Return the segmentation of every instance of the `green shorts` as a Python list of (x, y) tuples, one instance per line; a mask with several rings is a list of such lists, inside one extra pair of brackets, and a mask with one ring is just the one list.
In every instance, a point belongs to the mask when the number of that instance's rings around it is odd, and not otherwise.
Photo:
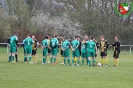
[(52, 50), (51, 51), (51, 55), (53, 56), (57, 56), (58, 50), (59, 49), (54, 49)]
[(72, 57), (80, 57), (80, 53), (79, 50), (76, 50), (72, 52)]
[(86, 56), (86, 53), (81, 53), (81, 58), (86, 58), (87, 54)]
[(25, 47), (25, 54), (32, 54), (32, 48), (30, 47)]
[(70, 50), (65, 50), (63, 53), (64, 58), (65, 57), (69, 57), (70, 56), (69, 51)]
[(48, 51), (44, 50), (43, 52), (43, 56), (46, 57), (47, 57)]
[(88, 57), (94, 57), (95, 55), (95, 50), (94, 52), (92, 51), (88, 51), (88, 55), (87, 53)]
[(10, 46), (10, 51), (11, 53), (15, 53), (17, 48), (15, 47), (17, 46)]

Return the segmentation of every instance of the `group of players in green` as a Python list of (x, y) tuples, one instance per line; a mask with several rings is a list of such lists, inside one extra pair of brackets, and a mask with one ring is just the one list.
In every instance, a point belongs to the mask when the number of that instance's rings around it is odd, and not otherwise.
[[(63, 37), (62, 35), (58, 38), (57, 34), (55, 33), (53, 37), (53, 38), (49, 35), (51, 34), (46, 35), (44, 40), (40, 43), (42, 49), (43, 55), (42, 64), (46, 64), (47, 59), (47, 55), (50, 55), (50, 60), (48, 61), (52, 64), (57, 65), (57, 56), (59, 49), (59, 39), (61, 42), (61, 47), (60, 45), (61, 50), (61, 54), (63, 58), (63, 64), (66, 65), (66, 62), (69, 66), (70, 64), (70, 48), (72, 51), (72, 66), (76, 65), (74, 64), (76, 63), (78, 67), (79, 65), (80, 67), (80, 58), (82, 58), (82, 65), (95, 66), (96, 66), (98, 62), (97, 61), (97, 52), (99, 47), (101, 59), (101, 65), (103, 65), (108, 66), (107, 51), (107, 49), (109, 45), (109, 43), (105, 40), (103, 35), (99, 37), (101, 41), (99, 45), (98, 46), (97, 40), (96, 42), (95, 37), (90, 37), (89, 39), (88, 35), (85, 35), (83, 40), (82, 42), (79, 36), (74, 36), (73, 40), (70, 43), (68, 37)], [(35, 39), (35, 35), (34, 37), (33, 35), (31, 39), (29, 35), (26, 36), (28, 37), (23, 40), (24, 54), (24, 62), (27, 63), (27, 62), (31, 63), (35, 63), (37, 62), (37, 58), (36, 54), (38, 46), (39, 46), (39, 42)], [(14, 59), (17, 54), (17, 42), (18, 40), (17, 35), (13, 35), (15, 36), (11, 36), (8, 40), (9, 45), (10, 43), (10, 49), (9, 62), (14, 62)], [(115, 41), (112, 45), (114, 48), (114, 55), (113, 55), (115, 63), (114, 66), (117, 67), (118, 65), (118, 60), (120, 52), (120, 44), (119, 37), (117, 36), (114, 37)], [(75, 62), (75, 58), (77, 58), (77, 59)], [(16, 61), (18, 61), (17, 59)], [(86, 61), (86, 65), (85, 63)]]

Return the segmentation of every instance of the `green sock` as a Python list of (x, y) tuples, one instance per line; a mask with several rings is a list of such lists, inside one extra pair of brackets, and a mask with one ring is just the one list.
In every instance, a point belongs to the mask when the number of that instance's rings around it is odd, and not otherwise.
[(46, 57), (44, 60), (45, 64), (46, 62)]
[(56, 58), (54, 58), (54, 64), (56, 62)]
[(43, 58), (42, 63), (45, 63), (45, 58)]
[(82, 58), (82, 65), (84, 65), (84, 58)]
[(69, 66), (70, 64), (70, 58), (67, 59)]
[(31, 58), (33, 57), (29, 57), (29, 62), (31, 62)]
[(93, 60), (93, 65), (95, 65), (95, 61), (96, 62), (94, 58)]
[(77, 60), (77, 64), (81, 63), (80, 62), (80, 60)]
[(74, 58), (72, 58), (72, 64), (74, 64)]
[(28, 61), (27, 60), (27, 57), (24, 57), (24, 62)]
[(12, 61), (14, 61), (14, 56), (12, 56)]
[(88, 66), (90, 66), (90, 60), (88, 60)]
[(64, 64), (66, 64), (66, 57), (64, 57)]
[(50, 59), (50, 63), (52, 63), (52, 58), (53, 60), (52, 56)]
[(11, 56), (9, 56), (8, 59), (9, 63), (11, 60)]

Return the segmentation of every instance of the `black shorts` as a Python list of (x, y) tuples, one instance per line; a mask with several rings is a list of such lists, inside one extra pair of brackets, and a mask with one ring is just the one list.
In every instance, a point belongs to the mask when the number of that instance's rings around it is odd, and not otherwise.
[(60, 53), (62, 57), (63, 55), (63, 51), (61, 49)]
[(114, 51), (113, 57), (115, 58), (119, 58), (120, 51)]
[(107, 56), (107, 51), (103, 52), (102, 53), (101, 51), (100, 56), (104, 57), (102, 56)]
[(51, 51), (48, 47), (48, 53), (51, 53)]
[(37, 50), (32, 50), (32, 55), (36, 55)]

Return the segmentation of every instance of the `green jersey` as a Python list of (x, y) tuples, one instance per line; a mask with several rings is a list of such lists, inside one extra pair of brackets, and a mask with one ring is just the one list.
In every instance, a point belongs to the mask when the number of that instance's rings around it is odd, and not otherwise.
[(76, 39), (72, 41), (71, 44), (73, 49), (77, 48), (75, 49), (78, 50), (80, 49), (76, 47), (79, 47), (79, 43), (80, 44), (78, 40), (77, 41)]
[(50, 45), (53, 49), (55, 48), (58, 48), (58, 39), (57, 38), (53, 38), (52, 40), (51, 38)]
[(49, 44), (47, 39), (46, 39), (42, 41), (42, 46), (45, 48), (42, 50), (47, 51), (48, 50), (48, 46)]
[(16, 46), (16, 45), (18, 38), (15, 36), (11, 36), (10, 39), (10, 46)]
[(87, 42), (87, 48), (86, 46), (87, 50), (88, 51), (95, 52), (96, 43), (93, 41), (91, 40)]
[(25, 47), (30, 48), (32, 48), (32, 45), (34, 42), (32, 38), (29, 37), (24, 40)]
[(69, 49), (70, 43), (68, 40), (65, 40), (62, 44), (62, 49), (67, 50)]
[(85, 43), (82, 43), (81, 46), (81, 52), (84, 53), (86, 52)]

